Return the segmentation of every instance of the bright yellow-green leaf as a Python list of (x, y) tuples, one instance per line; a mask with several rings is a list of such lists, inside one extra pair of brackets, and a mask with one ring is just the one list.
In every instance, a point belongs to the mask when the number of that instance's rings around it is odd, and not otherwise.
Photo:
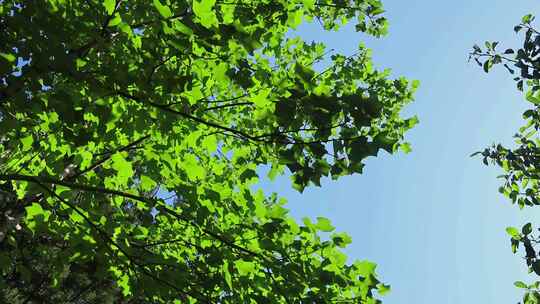
[(233, 5), (221, 5), (220, 7), (224, 24), (230, 24), (234, 22), (234, 18), (235, 6)]
[(77, 58), (76, 61), (76, 67), (79, 69), (83, 67), (87, 64), (87, 61), (83, 60), (84, 59)]
[(420, 85), (420, 81), (418, 80), (413, 80), (411, 84), (411, 85), (413, 89), (417, 89)]
[(202, 147), (206, 149), (209, 153), (212, 153), (216, 151), (217, 147), (217, 140), (216, 136), (212, 134), (212, 135), (206, 135), (202, 141)]
[(380, 295), (382, 296), (390, 292), (391, 290), (391, 289), (390, 285), (386, 285), (381, 283), (377, 286), (378, 288), (377, 290)]
[(140, 179), (141, 179), (140, 183), (142, 191), (149, 191), (155, 188), (157, 184), (154, 180), (149, 177), (145, 175), (142, 175)]
[(404, 143), (400, 145), (401, 150), (405, 153), (410, 153), (412, 150), (411, 145), (408, 143)]
[(28, 182), (26, 181), (23, 181), (19, 182), (14, 185), (15, 187), (15, 191), (18, 199), (23, 199), (26, 194), (26, 191), (28, 187)]
[(512, 238), (517, 239), (521, 239), (521, 237), (520, 233), (518, 229), (514, 227), (508, 227), (507, 226), (506, 231)]
[(133, 31), (132, 29), (127, 23), (123, 22), (121, 23), (120, 23), (118, 27), (119, 27), (120, 31), (121, 31), (129, 36), (131, 36), (133, 35)]
[(363, 277), (368, 277), (374, 273), (377, 265), (375, 263), (368, 261), (358, 261), (354, 263), (354, 265), (357, 269), (359, 274)]
[(288, 25), (292, 28), (295, 28), (302, 23), (303, 11), (304, 10), (299, 9), (289, 13)]
[(133, 170), (130, 162), (127, 161), (121, 153), (116, 153), (111, 157), (112, 163), (112, 168), (117, 171), (117, 179), (119, 183), (119, 184), (123, 185), (127, 184), (127, 181), (131, 178), (133, 174)]
[(194, 180), (201, 179), (205, 176), (205, 172), (204, 167), (200, 166), (199, 162), (194, 155), (190, 154), (187, 154), (183, 162), (184, 169), (190, 180)]
[(223, 82), (227, 81), (227, 78), (226, 73), (228, 69), (227, 64), (223, 63), (221, 63), (215, 67), (214, 71), (214, 75), (215, 79), (219, 82)]
[(80, 164), (80, 169), (83, 170), (88, 168), (91, 164), (93, 158), (93, 154), (91, 152), (87, 151), (82, 151), (80, 154), (82, 160)]
[(112, 15), (115, 9), (116, 4), (116, 0), (104, 0), (103, 5), (105, 8), (108, 15)]
[(312, 9), (314, 7), (315, 1), (316, 0), (303, 0), (303, 2), (305, 9)]
[(202, 25), (208, 28), (218, 25), (218, 21), (215, 12), (213, 11), (213, 7), (216, 1), (214, 0), (204, 0), (200, 1), (194, 0), (193, 3), (193, 10), (195, 14), (198, 18), (201, 24)]
[(174, 20), (172, 23), (173, 26), (176, 30), (189, 36), (192, 36), (193, 34), (193, 30), (189, 27), (187, 26), (179, 20)]
[(131, 294), (131, 290), (129, 282), (129, 277), (127, 274), (123, 274), (117, 281), (118, 286), (119, 286), (122, 291), (122, 293), (124, 296), (128, 296)]
[(32, 135), (28, 135), (28, 136), (21, 138), (21, 142), (23, 145), (22, 149), (23, 151), (27, 151), (30, 150), (34, 141)]
[(43, 209), (40, 204), (36, 203), (31, 203), (33, 204), (25, 208), (26, 212), (27, 227), (32, 231), (34, 232), (38, 222), (40, 222), (47, 221), (51, 213), (51, 212)]
[(254, 263), (252, 262), (247, 261), (243, 260), (239, 260), (235, 261), (235, 266), (240, 276), (247, 276), (255, 272), (256, 271), (256, 267)]
[(40, 215), (44, 216), (45, 219), (47, 219), (50, 214), (50, 212), (43, 209), (40, 204), (36, 203), (32, 203), (31, 205), (25, 208), (26, 211), (27, 219), (32, 219)]
[(70, 215), (70, 218), (73, 222), (78, 223), (83, 223), (84, 221), (84, 220), (83, 216), (76, 212), (72, 212)]
[(122, 21), (122, 19), (118, 13), (109, 21), (108, 26), (111, 27), (115, 26), (121, 23)]
[(271, 89), (266, 88), (268, 89), (263, 89), (259, 90), (257, 94), (253, 97), (251, 99), (254, 104), (258, 107), (264, 107), (272, 103), (268, 100), (269, 93), (270, 95)]
[(168, 18), (172, 17), (172, 13), (170, 8), (166, 5), (164, 5), (158, 0), (153, 0), (153, 3), (155, 7), (163, 18)]
[(1, 53), (0, 51), (0, 57), (4, 58), (6, 60), (11, 63), (15, 62), (16, 58), (13, 54)]
[(317, 217), (317, 221), (316, 226), (319, 230), (326, 232), (330, 232), (334, 230), (335, 229), (331, 224), (330, 220), (326, 218), (322, 217)]
[(283, 172), (285, 168), (283, 165), (276, 164), (272, 164), (267, 176), (271, 181), (275, 180), (276, 177), (281, 175)]

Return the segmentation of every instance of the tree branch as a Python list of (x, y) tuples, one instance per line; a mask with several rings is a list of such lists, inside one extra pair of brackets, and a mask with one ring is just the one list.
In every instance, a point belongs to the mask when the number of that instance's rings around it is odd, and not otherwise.
[(244, 106), (251, 106), (254, 104), (251, 102), (241, 102), (237, 103), (225, 104), (222, 105), (211, 107), (204, 109), (203, 110), (204, 112), (209, 111), (225, 108), (229, 107)]

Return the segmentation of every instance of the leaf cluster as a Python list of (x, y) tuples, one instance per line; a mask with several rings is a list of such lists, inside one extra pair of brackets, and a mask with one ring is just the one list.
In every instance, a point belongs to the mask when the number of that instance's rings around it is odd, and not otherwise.
[[(526, 123), (515, 136), (515, 148), (508, 148), (498, 144), (472, 155), (482, 155), (484, 164), (494, 164), (503, 169), (503, 173), (500, 177), (504, 181), (499, 191), (522, 209), (526, 207), (534, 207), (540, 205), (540, 144), (539, 132), (540, 128), (540, 81), (540, 34), (533, 25), (534, 15), (527, 15), (522, 18), (521, 23), (514, 27), (515, 32), (524, 34), (522, 47), (514, 49), (509, 48), (501, 52), (497, 50), (498, 42), (486, 42), (484, 50), (475, 44), (470, 56), (488, 73), (494, 65), (502, 64), (513, 77), (519, 91), (525, 91), (525, 97), (531, 106), (522, 114)], [(532, 223), (527, 223), (520, 230), (514, 227), (508, 227), (506, 230), (510, 237), (512, 252), (517, 253), (521, 245), (525, 252), (524, 260), (530, 272), (540, 276), (540, 256), (536, 245), (540, 241), (533, 234)], [(529, 285), (519, 281), (514, 286), (526, 290), (523, 299), (524, 304), (540, 303), (539, 281)]]
[(378, 303), (375, 292), (384, 293), (390, 288), (377, 280), (374, 264), (366, 261), (349, 263), (341, 250), (352, 240), (344, 233), (334, 233), (324, 240), (319, 233), (334, 230), (327, 218), (297, 224), (283, 206), (285, 200), (251, 189), (259, 178), (259, 165), (271, 166), (270, 178), (291, 171), (293, 186), (300, 191), (324, 177), (336, 177), (361, 172), (364, 160), (382, 150), (392, 153), (399, 148), (410, 150), (403, 138), (405, 132), (416, 124), (417, 118), (401, 118), (401, 109), (411, 101), (418, 83), (401, 78), (392, 80), (387, 72), (374, 69), (367, 49), (361, 45), (356, 55), (333, 54), (329, 68), (317, 72), (313, 66), (327, 55), (326, 45), (286, 35), (302, 22), (319, 22), (326, 31), (336, 30), (347, 22), (354, 22), (358, 30), (376, 36), (384, 35), (387, 26), (379, 0), (226, 1), (206, 0), (181, 1), (65, 0), (33, 1), (0, 1), (0, 157), (0, 186), (9, 196), (1, 211), (0, 289), (6, 302), (66, 299), (84, 304), (106, 298), (118, 303)]

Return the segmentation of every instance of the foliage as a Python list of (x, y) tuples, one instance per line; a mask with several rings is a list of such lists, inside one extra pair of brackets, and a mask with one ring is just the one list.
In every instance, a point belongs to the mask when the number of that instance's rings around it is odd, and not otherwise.
[(319, 233), (334, 231), (326, 218), (296, 224), (284, 207), (284, 199), (252, 190), (262, 164), (271, 168), (269, 178), (291, 171), (293, 186), (300, 191), (324, 177), (337, 177), (362, 172), (364, 159), (381, 151), (395, 152), (399, 147), (408, 150), (402, 134), (416, 124), (416, 118), (401, 119), (400, 109), (410, 101), (417, 85), (402, 78), (391, 80), (388, 72), (374, 70), (368, 49), (361, 45), (355, 55), (332, 54), (329, 68), (317, 72), (312, 66), (328, 56), (325, 45), (288, 35), (302, 22), (316, 20), (330, 32), (349, 22), (355, 22), (357, 30), (376, 36), (384, 35), (388, 26), (379, 0), (304, 0), (300, 1), (268, 0), (233, 2), (209, 0), (180, 1), (64, 0), (34, 1), (3, 0), (0, 4), (0, 170), (3, 192), (8, 194), (2, 202), (0, 267), (2, 296), (6, 302), (69, 299), (71, 303), (102, 302), (104, 297), (117, 303), (378, 303), (373, 292), (385, 293), (389, 287), (377, 281), (374, 264), (368, 261), (348, 263), (341, 249), (352, 240), (344, 233), (333, 233), (323, 240)]
[[(526, 90), (526, 99), (532, 107), (523, 113), (526, 123), (515, 136), (516, 142), (516, 148), (508, 148), (499, 144), (472, 155), (481, 154), (486, 165), (490, 163), (496, 164), (504, 170), (504, 174), (500, 176), (505, 182), (498, 190), (511, 199), (512, 203), (517, 204), (521, 209), (540, 205), (540, 100), (540, 34), (532, 24), (535, 16), (527, 15), (522, 18), (522, 22), (513, 28), (516, 33), (524, 32), (524, 39), (522, 47), (517, 49), (510, 48), (503, 51), (497, 50), (498, 42), (485, 42), (485, 49), (475, 45), (471, 54), (472, 58), (488, 73), (494, 65), (501, 64), (512, 74), (520, 91)], [(525, 251), (525, 261), (530, 271), (540, 276), (540, 254), (535, 247), (540, 241), (538, 237), (533, 235), (532, 223), (527, 223), (520, 229), (511, 226), (506, 230), (511, 238), (512, 251), (516, 253), (521, 245)], [(540, 303), (540, 280), (529, 285), (519, 281), (515, 283), (516, 287), (528, 290), (524, 295), (523, 304)]]

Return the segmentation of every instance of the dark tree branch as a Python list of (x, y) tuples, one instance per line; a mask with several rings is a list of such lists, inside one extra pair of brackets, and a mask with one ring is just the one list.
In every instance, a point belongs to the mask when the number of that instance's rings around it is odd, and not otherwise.
[(73, 175), (66, 178), (65, 181), (73, 180), (80, 176), (85, 174), (86, 173), (94, 170), (104, 163), (109, 160), (112, 155), (116, 152), (120, 152), (128, 150), (136, 146), (144, 141), (149, 138), (150, 138), (150, 135), (146, 135), (120, 148), (113, 152), (108, 152), (109, 155), (99, 160), (92, 164), (87, 168), (78, 172), (77, 172)]
[(167, 105), (159, 104), (148, 100), (144, 101), (140, 98), (136, 96), (123, 92), (117, 91), (116, 93), (120, 96), (134, 101), (140, 103), (147, 104), (151, 106), (159, 109), (163, 111), (183, 117), (210, 127), (222, 130), (236, 134), (241, 136), (246, 139), (254, 141), (261, 141), (257, 138), (245, 132), (232, 128), (225, 126), (220, 125), (216, 123), (211, 122), (184, 112), (179, 111), (172, 109)]
[(241, 102), (237, 103), (234, 103), (221, 105), (207, 108), (202, 111), (209, 111), (221, 109), (230, 107), (245, 106), (251, 106), (254, 104), (251, 102)]

